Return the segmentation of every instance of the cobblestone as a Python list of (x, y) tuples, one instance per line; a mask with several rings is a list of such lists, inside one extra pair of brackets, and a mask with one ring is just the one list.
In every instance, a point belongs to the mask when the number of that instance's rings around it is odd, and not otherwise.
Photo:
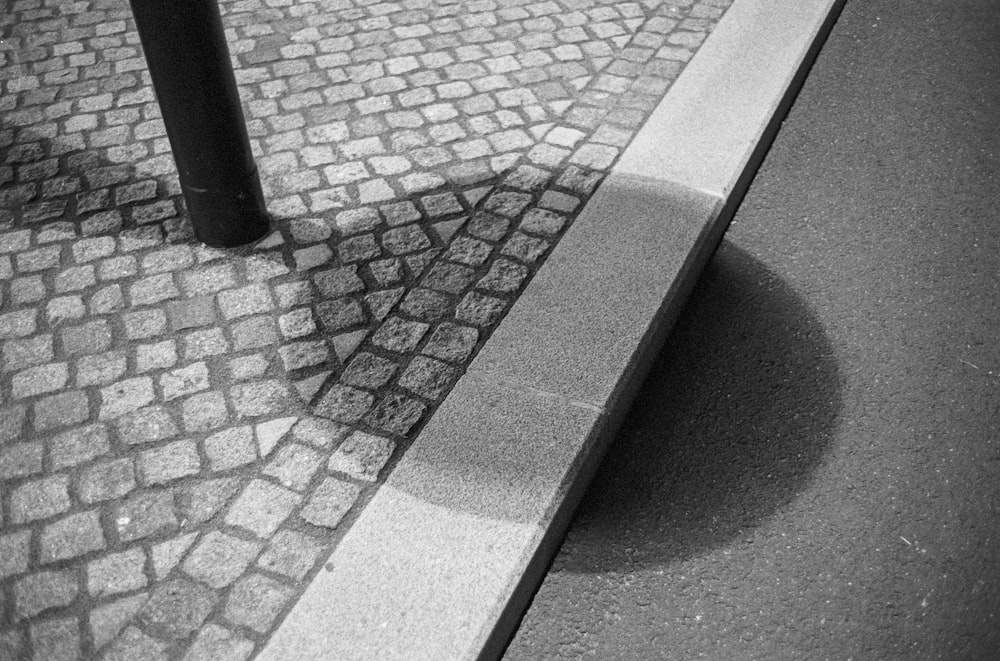
[(264, 480), (256, 479), (249, 483), (231, 507), (225, 519), (228, 524), (244, 528), (262, 538), (270, 537), (291, 512), (292, 508), (300, 501), (301, 497), (293, 492)]
[(300, 532), (289, 530), (280, 530), (271, 540), (266, 550), (257, 560), (257, 566), (286, 576), (294, 580), (301, 580), (313, 567), (319, 559), (324, 547), (312, 538)]
[(329, 528), (335, 528), (353, 505), (360, 493), (360, 489), (352, 484), (332, 478), (325, 478), (315, 491), (301, 513), (302, 518), (313, 525)]
[(259, 633), (265, 633), (271, 626), (293, 593), (291, 588), (260, 574), (250, 574), (237, 583), (230, 594), (224, 612), (225, 618), (235, 624), (248, 627)]
[(155, 630), (161, 631), (166, 638), (173, 639), (183, 638), (195, 631), (205, 620), (215, 605), (218, 597), (212, 590), (195, 582), (181, 578), (169, 580), (156, 588), (147, 602), (140, 610), (137, 617), (140, 622)]
[(200, 460), (195, 442), (191, 440), (179, 440), (160, 447), (142, 452), (139, 456), (137, 464), (142, 483), (146, 485), (152, 485), (163, 484), (190, 475), (198, 473), (200, 468)]
[(75, 599), (78, 593), (77, 579), (71, 571), (43, 571), (21, 578), (14, 586), (15, 610), (17, 618), (28, 618), (43, 612), (50, 608), (68, 605)]
[(145, 587), (148, 583), (144, 571), (144, 566), (146, 562), (146, 555), (141, 547), (136, 547), (123, 552), (114, 553), (90, 562), (87, 566), (87, 590), (93, 597), (102, 597), (127, 592)]
[(252, 654), (254, 647), (254, 642), (224, 627), (209, 623), (202, 628), (185, 656), (183, 657), (184, 661), (244, 661)]
[(205, 535), (189, 554), (183, 565), (184, 572), (216, 589), (227, 586), (242, 574), (244, 570), (257, 555), (261, 547), (261, 543), (239, 539), (218, 531), (213, 531)]

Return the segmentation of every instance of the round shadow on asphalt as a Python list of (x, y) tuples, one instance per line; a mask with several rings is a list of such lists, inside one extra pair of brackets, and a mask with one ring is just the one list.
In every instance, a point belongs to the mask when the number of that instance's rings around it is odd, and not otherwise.
[(757, 260), (731, 244), (723, 243), (697, 284), (685, 308), (648, 375), (579, 508), (553, 569), (583, 572), (625, 570), (650, 565), (660, 566), (702, 554), (744, 535), (793, 499), (808, 483), (828, 447), (841, 405), (841, 378), (823, 328), (798, 294)]

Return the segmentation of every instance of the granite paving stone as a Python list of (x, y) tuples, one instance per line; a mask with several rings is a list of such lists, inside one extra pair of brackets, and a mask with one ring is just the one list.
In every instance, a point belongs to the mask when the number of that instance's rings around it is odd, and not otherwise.
[(259, 542), (245, 540), (217, 531), (211, 531), (203, 537), (188, 555), (182, 566), (187, 574), (215, 588), (220, 588), (228, 585), (243, 573), (243, 571), (257, 555), (261, 546)]
[[(0, 590), (13, 604), (0, 612), (0, 652), (31, 649), (52, 658), (247, 659), (259, 648), (358, 509), (461, 374), (724, 10), (730, 0), (666, 0), (661, 3), (559, 0), (518, 6), (429, 0), (418, 5), (221, 0), (220, 5), (253, 148), (275, 230), (256, 245), (231, 250), (204, 247), (193, 240), (170, 147), (127, 4), (63, 0), (47, 4), (24, 0), (0, 24), (0, 388), (0, 470), (5, 526), (0, 539)], [(256, 550), (247, 560), (218, 560), (219, 539)]]

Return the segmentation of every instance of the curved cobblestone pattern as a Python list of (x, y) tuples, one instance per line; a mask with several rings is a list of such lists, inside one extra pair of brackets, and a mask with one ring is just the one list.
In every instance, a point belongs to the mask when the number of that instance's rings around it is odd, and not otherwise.
[(0, 17), (0, 481), (0, 657), (14, 659), (246, 659), (258, 649), (411, 439), (439, 403), (721, 14), (730, 0), (364, 1), (224, 0), (221, 5), (251, 138), (276, 228), (254, 248), (218, 251), (193, 242), (161, 120), (126, 3), (118, 0), (53, 1), (15, 0)]

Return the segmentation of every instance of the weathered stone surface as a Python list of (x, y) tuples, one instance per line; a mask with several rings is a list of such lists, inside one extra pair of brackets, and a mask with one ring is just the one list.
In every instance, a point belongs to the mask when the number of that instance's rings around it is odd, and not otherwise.
[(234, 385), (230, 390), (230, 397), (237, 417), (256, 417), (268, 415), (275, 415), (288, 412), (291, 401), (291, 394), (286, 384), (276, 379), (252, 381)]
[(349, 483), (333, 478), (326, 478), (316, 489), (307, 504), (302, 510), (301, 515), (304, 520), (314, 525), (327, 528), (335, 528), (353, 505), (360, 493), (359, 487)]
[(293, 589), (263, 575), (254, 573), (249, 575), (237, 582), (229, 596), (224, 612), (225, 618), (235, 624), (248, 627), (259, 633), (265, 633), (270, 629), (276, 618), (293, 594)]
[(356, 355), (348, 364), (340, 379), (344, 383), (349, 385), (373, 390), (379, 388), (390, 380), (396, 371), (398, 365), (391, 361), (366, 352), (362, 352)]
[(446, 315), (451, 307), (451, 299), (443, 294), (429, 289), (415, 288), (407, 293), (401, 305), (402, 311), (411, 316), (424, 321), (434, 321)]
[(179, 523), (175, 513), (173, 492), (169, 490), (154, 490), (134, 493), (117, 506), (115, 516), (115, 523), (119, 537), (123, 542), (127, 542), (165, 533), (176, 529)]
[(18, 618), (25, 618), (32, 617), (50, 608), (68, 605), (76, 598), (78, 591), (77, 580), (73, 571), (42, 571), (24, 577), (14, 584), (15, 611)]
[(7, 480), (19, 477), (23, 477), (41, 472), (43, 466), (44, 446), (41, 441), (16, 443), (0, 449), (0, 480)]
[(31, 534), (31, 530), (24, 530), (0, 536), (0, 580), (25, 572), (28, 568), (29, 554), (29, 545)]
[(111, 644), (101, 661), (131, 661), (135, 659), (141, 659), (145, 661), (165, 661), (167, 644), (144, 633), (134, 626), (130, 626)]
[(184, 486), (178, 489), (177, 498), (178, 510), (184, 518), (192, 524), (202, 523), (212, 517), (236, 492), (239, 487), (239, 482), (234, 478), (216, 478), (198, 481)]
[(137, 617), (140, 623), (170, 639), (176, 639), (186, 637), (200, 627), (213, 608), (218, 598), (212, 590), (191, 580), (179, 578), (166, 581), (155, 588), (149, 599), (140, 610)]
[(226, 523), (246, 529), (262, 538), (267, 538), (274, 534), (275, 530), (288, 516), (301, 499), (299, 495), (282, 487), (261, 479), (255, 479), (248, 484), (230, 508), (225, 518)]
[(388, 350), (400, 353), (407, 353), (413, 351), (429, 328), (429, 324), (407, 320), (397, 317), (390, 317), (382, 325), (372, 338), (374, 344)]
[(69, 515), (45, 527), (40, 534), (40, 561), (46, 563), (76, 557), (105, 547), (105, 541), (99, 518), (99, 509)]
[(139, 455), (137, 463), (141, 480), (144, 485), (153, 485), (164, 484), (186, 476), (196, 474), (200, 469), (200, 459), (195, 441), (188, 439), (172, 442), (157, 448), (144, 451)]
[(182, 401), (182, 414), (184, 429), (189, 432), (195, 432), (208, 431), (223, 426), (230, 418), (223, 393), (216, 391), (210, 391), (197, 394)]
[(68, 510), (70, 506), (68, 489), (69, 479), (66, 474), (57, 474), (21, 484), (11, 492), (10, 501), (10, 512), (11, 520), (15, 523), (23, 523), (39, 519), (43, 519)]
[(202, 443), (202, 447), (209, 460), (210, 466), (213, 471), (225, 471), (254, 461), (257, 457), (257, 450), (252, 427), (248, 425), (235, 427), (218, 432), (206, 438)]
[(106, 426), (101, 423), (96, 423), (62, 433), (49, 440), (50, 461), (56, 470), (80, 464), (107, 453), (110, 449), (108, 435)]
[(226, 628), (211, 623), (206, 625), (201, 630), (181, 661), (245, 661), (253, 652), (254, 642)]
[(87, 565), (87, 590), (93, 597), (101, 597), (130, 591), (146, 587), (147, 581), (144, 571), (146, 555), (141, 547), (134, 547), (125, 551), (111, 554), (92, 561)]
[(368, 481), (374, 481), (391, 456), (395, 446), (394, 442), (390, 439), (355, 430), (341, 445), (330, 458), (328, 464), (328, 470), (344, 473), (356, 479)]
[(415, 356), (398, 381), (400, 386), (430, 400), (439, 400), (457, 377), (454, 369), (443, 362), (423, 356)]
[(154, 573), (156, 580), (163, 580), (179, 562), (181, 558), (197, 537), (197, 533), (192, 532), (172, 538), (151, 547), (151, 554)]
[(433, 356), (449, 362), (464, 362), (471, 354), (479, 338), (479, 333), (477, 329), (448, 322), (444, 322), (439, 325), (431, 336), (423, 350), (424, 354)]
[(92, 610), (89, 617), (89, 625), (95, 649), (100, 649), (109, 642), (114, 639), (126, 624), (144, 604), (147, 598), (147, 594), (138, 594), (132, 596), (124, 597), (118, 600), (97, 607)]
[(318, 561), (325, 547), (313, 538), (300, 532), (289, 530), (281, 530), (274, 535), (265, 551), (257, 560), (257, 565), (263, 568), (289, 577), (294, 580), (302, 580)]
[(261, 543), (241, 539), (218, 531), (209, 531), (198, 543), (188, 555), (182, 566), (186, 573), (216, 589), (224, 587), (236, 579), (257, 555), (261, 547)]
[(62, 618), (54, 620), (32, 623), (30, 633), (35, 659), (44, 659), (48, 661), (74, 661), (81, 657), (79, 624), (75, 618)]
[(322, 398), (315, 407), (315, 414), (334, 420), (347, 423), (355, 422), (363, 417), (370, 408), (374, 400), (373, 395), (364, 391), (346, 386), (334, 385)]
[(283, 485), (296, 491), (303, 491), (309, 483), (322, 461), (321, 455), (316, 451), (305, 445), (294, 443), (281, 448), (264, 470), (264, 474), (275, 478)]
[(101, 389), (101, 405), (99, 418), (103, 420), (116, 418), (136, 410), (151, 403), (154, 397), (153, 382), (150, 377), (136, 377), (121, 381)]
[(81, 390), (73, 390), (45, 397), (34, 404), (34, 427), (36, 431), (41, 432), (77, 425), (88, 420), (90, 413), (89, 399), (86, 392)]
[(90, 504), (124, 496), (134, 488), (136, 484), (133, 462), (129, 457), (98, 463), (84, 470), (81, 474), (77, 488), (78, 497), (86, 504)]
[(423, 415), (426, 410), (426, 405), (398, 393), (389, 393), (381, 399), (377, 405), (366, 417), (366, 422), (376, 428), (395, 435), (405, 436)]
[(159, 441), (175, 436), (179, 431), (177, 426), (167, 409), (161, 406), (152, 406), (140, 409), (132, 413), (124, 415), (115, 421), (119, 439), (127, 445), (134, 445)]
[(208, 367), (205, 362), (196, 362), (184, 367), (167, 372), (160, 376), (159, 383), (165, 402), (204, 390), (207, 390), (210, 386)]

